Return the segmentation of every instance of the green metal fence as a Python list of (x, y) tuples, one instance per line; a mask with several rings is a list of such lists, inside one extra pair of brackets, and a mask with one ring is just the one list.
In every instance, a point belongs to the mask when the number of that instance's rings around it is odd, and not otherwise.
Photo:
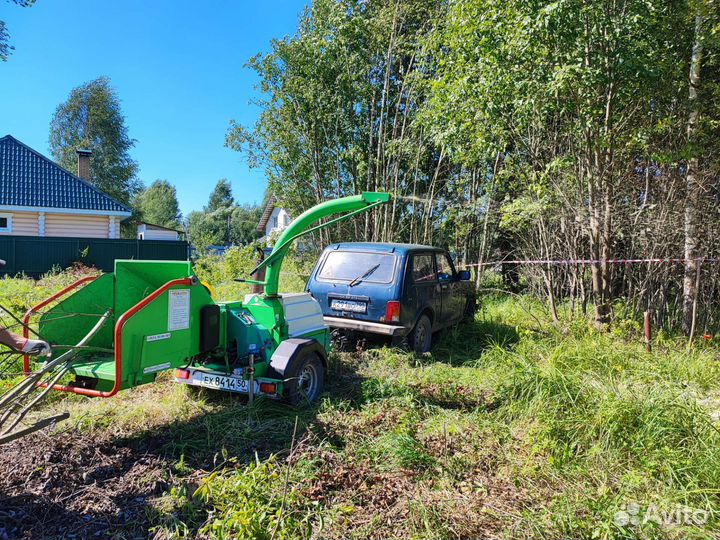
[(54, 268), (66, 268), (77, 262), (96, 267), (104, 271), (113, 271), (115, 259), (158, 260), (188, 260), (188, 243), (183, 241), (137, 240), (113, 239), (36, 237), (20, 236), (0, 236), (0, 259), (6, 260), (6, 266), (0, 269), (0, 275), (13, 275), (22, 273), (35, 278)]

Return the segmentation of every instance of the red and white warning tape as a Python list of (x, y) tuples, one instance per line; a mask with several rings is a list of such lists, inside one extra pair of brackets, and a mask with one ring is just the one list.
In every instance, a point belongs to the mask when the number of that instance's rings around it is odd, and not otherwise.
[(609, 264), (631, 264), (654, 263), (684, 263), (689, 261), (702, 262), (719, 262), (720, 259), (714, 258), (696, 258), (692, 259), (678, 258), (648, 258), (644, 259), (609, 259), (605, 260), (583, 259), (553, 260), (504, 260), (470, 264), (460, 265), (464, 267), (487, 266), (494, 266), (502, 264), (529, 265), (580, 265)]

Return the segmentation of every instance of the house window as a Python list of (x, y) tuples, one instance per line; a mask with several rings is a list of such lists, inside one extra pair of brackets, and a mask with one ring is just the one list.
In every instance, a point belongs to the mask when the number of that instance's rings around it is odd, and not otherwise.
[(278, 226), (278, 217), (276, 216), (274, 217), (273, 218), (273, 227), (275, 230)]
[(0, 214), (0, 233), (8, 233), (12, 232), (12, 214)]

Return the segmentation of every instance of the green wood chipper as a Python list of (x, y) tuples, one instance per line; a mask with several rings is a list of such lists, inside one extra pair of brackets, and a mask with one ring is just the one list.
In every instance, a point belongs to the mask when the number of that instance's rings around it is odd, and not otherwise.
[[(29, 310), (24, 319), (26, 336), (32, 330), (31, 321), (37, 320), (37, 334), (53, 346), (53, 354), (42, 366), (33, 368), (28, 357), (24, 359), (25, 379), (12, 390), (0, 396), (0, 435), (7, 434), (18, 425), (20, 418), (51, 389), (107, 399), (122, 390), (153, 382), (160, 372), (172, 371), (177, 382), (258, 396), (283, 399), (295, 404), (316, 399), (323, 389), (330, 340), (320, 307), (309, 293), (279, 294), (278, 287), (281, 265), (291, 243), (299, 237), (389, 201), (390, 194), (366, 192), (359, 195), (324, 202), (304, 212), (280, 235), (273, 250), (253, 271), (265, 270), (265, 280), (241, 280), (263, 288), (263, 293), (249, 294), (242, 300), (219, 302), (214, 299), (209, 285), (200, 282), (188, 261), (153, 261), (117, 260), (113, 273), (83, 278)], [(341, 215), (323, 223), (318, 222), (334, 214)], [(23, 404), (22, 395), (29, 396)]]

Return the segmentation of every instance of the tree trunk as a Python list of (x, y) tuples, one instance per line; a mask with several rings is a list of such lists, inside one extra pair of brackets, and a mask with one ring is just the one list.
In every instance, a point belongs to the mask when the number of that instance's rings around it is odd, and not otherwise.
[[(686, 178), (686, 195), (684, 225), (684, 244), (685, 270), (683, 284), (683, 331), (689, 335), (693, 326), (694, 310), (695, 299), (697, 294), (696, 285), (697, 266), (698, 228), (697, 205), (700, 187), (698, 176), (699, 163), (697, 157), (692, 157), (688, 162)], [(689, 83), (689, 113), (687, 127), (687, 134), (688, 144), (692, 144), (698, 116), (699, 105), (698, 90), (701, 81), (700, 76), (703, 48), (701, 38), (703, 22), (703, 16), (697, 15), (695, 21), (695, 36), (690, 66)]]
[[(610, 310), (607, 286), (609, 281), (608, 276), (609, 269), (607, 264), (604, 260), (609, 252), (602, 223), (597, 195), (599, 191), (594, 178), (588, 178), (588, 185), (589, 201), (588, 205), (589, 219), (589, 233), (591, 258), (594, 262), (591, 265), (592, 288), (596, 310), (595, 317), (595, 324), (599, 329), (604, 327), (610, 322)], [(588, 168), (586, 175), (590, 176), (592, 174)]]
[(493, 168), (490, 190), (488, 192), (488, 201), (486, 209), (478, 255), (478, 263), (476, 275), (476, 287), (479, 288), (481, 283), (488, 241), (489, 221), (495, 195), (496, 177), (501, 161), (501, 152), (497, 151), (496, 157)]

